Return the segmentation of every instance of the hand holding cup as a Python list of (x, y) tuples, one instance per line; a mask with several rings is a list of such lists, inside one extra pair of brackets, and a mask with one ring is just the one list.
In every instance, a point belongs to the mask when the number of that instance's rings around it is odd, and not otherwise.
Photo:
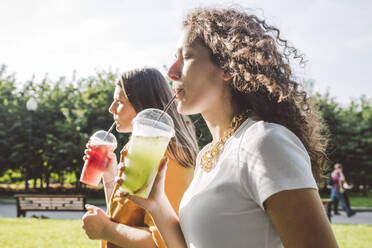
[[(167, 157), (163, 157), (160, 162), (159, 168), (153, 185), (150, 193), (147, 199), (142, 198), (135, 195), (130, 195), (129, 193), (125, 193), (118, 190), (114, 193), (118, 196), (122, 197), (127, 198), (132, 201), (137, 205), (149, 211), (150, 212), (159, 205), (158, 201), (164, 200), (166, 197), (164, 190), (165, 176), (167, 168), (168, 159)], [(119, 175), (123, 173), (126, 169), (126, 166), (122, 163), (118, 164)], [(116, 181), (120, 186), (125, 180), (121, 177), (116, 177)], [(127, 154), (127, 151), (123, 151), (122, 155), (124, 158)]]
[[(96, 132), (90, 139), (87, 144), (84, 152), (85, 154), (83, 158), (85, 162), (80, 179), (80, 181), (86, 184), (95, 186), (98, 185), (101, 180), (102, 176), (110, 175), (111, 178), (116, 174), (112, 172), (112, 168), (115, 168), (116, 158), (113, 152), (116, 149), (117, 143), (115, 136), (111, 133), (109, 134), (105, 131), (101, 130)], [(105, 171), (107, 173), (104, 175)]]

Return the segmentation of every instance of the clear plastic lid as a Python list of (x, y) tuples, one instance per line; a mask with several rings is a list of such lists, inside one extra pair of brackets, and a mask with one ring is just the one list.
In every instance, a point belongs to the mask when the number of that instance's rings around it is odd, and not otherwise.
[(173, 137), (175, 133), (174, 128), (174, 123), (172, 119), (168, 114), (161, 110), (153, 108), (149, 108), (139, 112), (132, 122), (133, 126), (133, 135), (144, 136), (162, 136)]
[(96, 132), (91, 136), (90, 140), (90, 144), (93, 146), (102, 145), (117, 147), (117, 141), (115, 137), (112, 133), (109, 133), (107, 136), (107, 131), (101, 130)]

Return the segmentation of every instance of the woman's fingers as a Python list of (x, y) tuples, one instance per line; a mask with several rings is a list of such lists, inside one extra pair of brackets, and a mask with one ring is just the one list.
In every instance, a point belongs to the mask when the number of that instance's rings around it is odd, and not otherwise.
[(166, 167), (169, 160), (168, 157), (163, 157), (160, 163), (159, 169), (159, 173), (163, 173)]
[[(139, 206), (145, 209), (149, 210), (154, 208), (159, 200), (159, 199), (163, 199), (162, 196), (164, 193), (164, 184), (166, 171), (167, 167), (168, 159), (167, 157), (164, 157), (160, 162), (157, 176), (156, 177), (154, 184), (151, 190), (151, 192), (147, 199), (144, 199), (135, 195), (130, 195), (129, 193), (125, 193), (118, 190), (115, 192), (115, 196), (121, 197), (122, 198), (126, 198), (132, 201)], [(115, 180), (119, 185), (126, 180), (119, 177), (118, 176)], [(118, 168), (125, 169), (125, 166), (121, 163), (120, 163)]]
[(119, 172), (117, 173), (122, 174), (125, 170), (126, 168), (124, 163), (119, 163), (118, 166), (118, 170)]
[(90, 144), (90, 140), (89, 140), (86, 145), (86, 148), (88, 148), (84, 150), (84, 154), (86, 155), (83, 156), (83, 160), (85, 161), (89, 159), (89, 156), (92, 150), (92, 146)]
[(87, 148), (91, 148), (90, 141), (91, 140), (89, 140), (86, 145)]
[(165, 177), (167, 165), (169, 160), (167, 157), (165, 157), (161, 160), (158, 172), (157, 178), (159, 178), (159, 180)]
[(121, 190), (117, 190), (115, 193), (115, 195), (121, 197), (126, 198), (131, 195), (128, 194), (130, 193), (126, 193), (119, 191)]
[(115, 176), (115, 182), (120, 185), (121, 183), (122, 185), (123, 179), (121, 177), (117, 176), (116, 178)]
[(134, 202), (134, 203), (138, 203), (143, 201), (147, 201), (146, 200), (141, 198), (134, 195), (130, 195), (129, 193), (122, 192), (119, 190), (118, 189), (115, 193), (115, 195), (120, 197), (122, 198), (126, 198)]
[(121, 153), (121, 161), (119, 162), (124, 162), (124, 160), (128, 153), (128, 150), (122, 150)]
[(89, 149), (85, 149), (84, 152), (85, 156), (84, 154), (83, 159), (84, 161), (89, 159), (90, 157), (91, 150)]
[(127, 150), (122, 150), (121, 153), (121, 159), (119, 163), (118, 164), (118, 168), (119, 174), (120, 174), (125, 171), (125, 166), (124, 161), (126, 156), (128, 152)]

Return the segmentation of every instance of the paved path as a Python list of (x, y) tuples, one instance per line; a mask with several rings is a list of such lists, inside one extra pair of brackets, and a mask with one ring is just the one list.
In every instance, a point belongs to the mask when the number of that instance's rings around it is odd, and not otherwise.
[[(332, 215), (332, 223), (337, 224), (359, 224), (372, 225), (372, 209), (369, 211), (359, 212), (355, 215), (349, 218), (346, 215), (344, 211), (340, 211), (340, 215)], [(63, 212), (55, 211), (51, 212), (45, 211), (26, 211), (26, 217), (32, 217), (33, 215), (39, 217), (44, 216), (49, 218), (60, 219), (80, 219), (84, 214), (84, 212)], [(16, 205), (15, 200), (0, 200), (0, 217), (11, 218), (16, 218)], [(92, 204), (101, 208), (106, 212), (106, 206), (101, 204)], [(363, 208), (358, 210), (363, 211)], [(358, 209), (353, 208), (357, 211)]]
[(356, 215), (353, 216), (349, 218), (346, 214), (345, 212), (340, 212), (340, 215), (333, 215), (331, 219), (332, 223), (335, 224), (355, 224), (372, 225), (372, 212), (357, 212)]

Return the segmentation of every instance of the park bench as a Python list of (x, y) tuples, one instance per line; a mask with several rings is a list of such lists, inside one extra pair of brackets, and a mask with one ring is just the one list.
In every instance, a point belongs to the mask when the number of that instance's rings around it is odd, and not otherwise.
[(17, 217), (26, 216), (26, 211), (86, 211), (85, 207), (86, 199), (84, 195), (59, 195), (37, 194), (15, 194), (17, 205)]
[(323, 199), (325, 198), (321, 199), (325, 210), (329, 220), (331, 223), (331, 210), (332, 204), (330, 199)]

